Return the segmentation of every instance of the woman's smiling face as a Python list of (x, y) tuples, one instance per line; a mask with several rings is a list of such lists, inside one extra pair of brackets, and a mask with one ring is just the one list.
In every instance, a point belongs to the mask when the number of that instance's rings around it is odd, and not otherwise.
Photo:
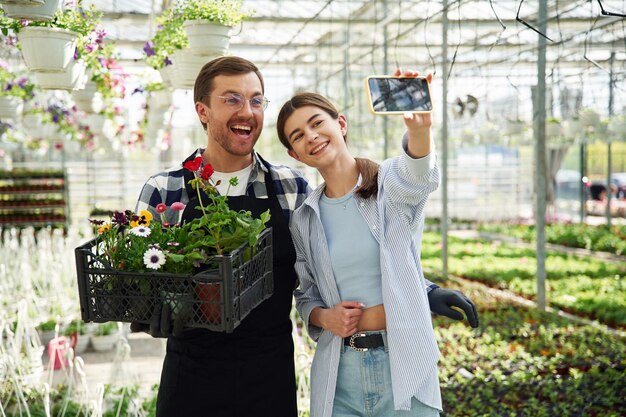
[(284, 132), (288, 139), (292, 149), (288, 151), (289, 155), (309, 166), (316, 167), (332, 162), (338, 153), (347, 151), (344, 138), (347, 127), (345, 116), (340, 115), (336, 120), (323, 110), (314, 106), (305, 106), (295, 110), (286, 121)]

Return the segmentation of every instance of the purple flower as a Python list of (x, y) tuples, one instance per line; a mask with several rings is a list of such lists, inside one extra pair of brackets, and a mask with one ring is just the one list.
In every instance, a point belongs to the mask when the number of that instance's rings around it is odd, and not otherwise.
[(8, 69), (9, 67), (8, 63), (6, 61), (2, 60), (0, 60), (0, 68), (3, 69)]
[(112, 223), (115, 224), (122, 226), (130, 224), (127, 215), (124, 213), (117, 211), (113, 213), (112, 219)]
[(98, 43), (94, 42), (93, 42), (86, 45), (85, 46), (85, 50), (87, 53), (91, 53), (97, 50), (99, 46)]
[(18, 41), (16, 36), (12, 35), (10, 35), (5, 38), (5, 45), (8, 46), (16, 46)]
[(104, 36), (105, 38), (107, 34), (105, 30), (104, 29), (100, 29), (96, 31), (96, 38), (95, 42), (99, 44), (102, 43)]
[(78, 48), (75, 48), (74, 55), (74, 60), (77, 60), (79, 57), (79, 53)]
[(170, 57), (166, 57), (164, 60), (164, 65), (167, 66), (172, 65), (172, 61), (168, 58)]
[(147, 42), (146, 42), (143, 48), (144, 53), (149, 57), (155, 55), (154, 46), (155, 45), (151, 42), (149, 41)]
[(10, 91), (12, 89), (13, 85), (10, 81), (6, 86), (5, 85), (4, 91)]
[(102, 67), (106, 67), (106, 59), (102, 57), (99, 57), (97, 58), (101, 66)]
[(17, 83), (20, 88), (24, 88), (26, 85), (28, 81), (29, 80), (25, 77), (21, 77), (18, 81)]
[(133, 92), (130, 94), (133, 95), (137, 93), (141, 94), (142, 92), (143, 94), (144, 90), (142, 87), (139, 87), (135, 88)]
[(30, 22), (29, 20), (21, 19), (20, 21), (19, 19), (19, 23), (22, 27), (26, 27), (29, 26)]

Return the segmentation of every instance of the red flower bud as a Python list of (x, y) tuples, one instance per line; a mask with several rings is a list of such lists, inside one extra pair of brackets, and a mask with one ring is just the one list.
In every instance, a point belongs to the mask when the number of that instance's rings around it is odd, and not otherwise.
[(157, 213), (162, 213), (166, 211), (167, 207), (164, 203), (159, 203), (156, 207), (156, 208)]

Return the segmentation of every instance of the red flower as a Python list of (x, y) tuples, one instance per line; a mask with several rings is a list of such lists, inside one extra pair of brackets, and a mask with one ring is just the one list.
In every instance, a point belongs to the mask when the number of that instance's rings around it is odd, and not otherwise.
[(171, 205), (171, 208), (176, 211), (181, 211), (185, 209), (186, 205), (180, 202), (176, 202)]
[(195, 161), (187, 161), (183, 166), (184, 168), (189, 170), (192, 171), (197, 171), (200, 167), (202, 164), (202, 158), (201, 156), (197, 156), (194, 160)]
[(158, 213), (164, 213), (166, 211), (167, 207), (164, 203), (159, 203), (156, 207), (157, 214)]
[(208, 162), (203, 168), (201, 175), (201, 177), (205, 180), (207, 180), (213, 175), (214, 171), (214, 170), (210, 163), (209, 165)]

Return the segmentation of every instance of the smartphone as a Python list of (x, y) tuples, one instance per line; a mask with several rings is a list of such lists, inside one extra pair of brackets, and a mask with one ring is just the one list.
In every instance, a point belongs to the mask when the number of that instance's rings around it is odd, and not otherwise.
[(366, 78), (366, 89), (368, 93), (370, 111), (375, 114), (401, 114), (406, 112), (419, 113), (427, 113), (432, 111), (432, 104), (429, 84), (425, 77), (407, 77), (385, 76), (370, 76)]

